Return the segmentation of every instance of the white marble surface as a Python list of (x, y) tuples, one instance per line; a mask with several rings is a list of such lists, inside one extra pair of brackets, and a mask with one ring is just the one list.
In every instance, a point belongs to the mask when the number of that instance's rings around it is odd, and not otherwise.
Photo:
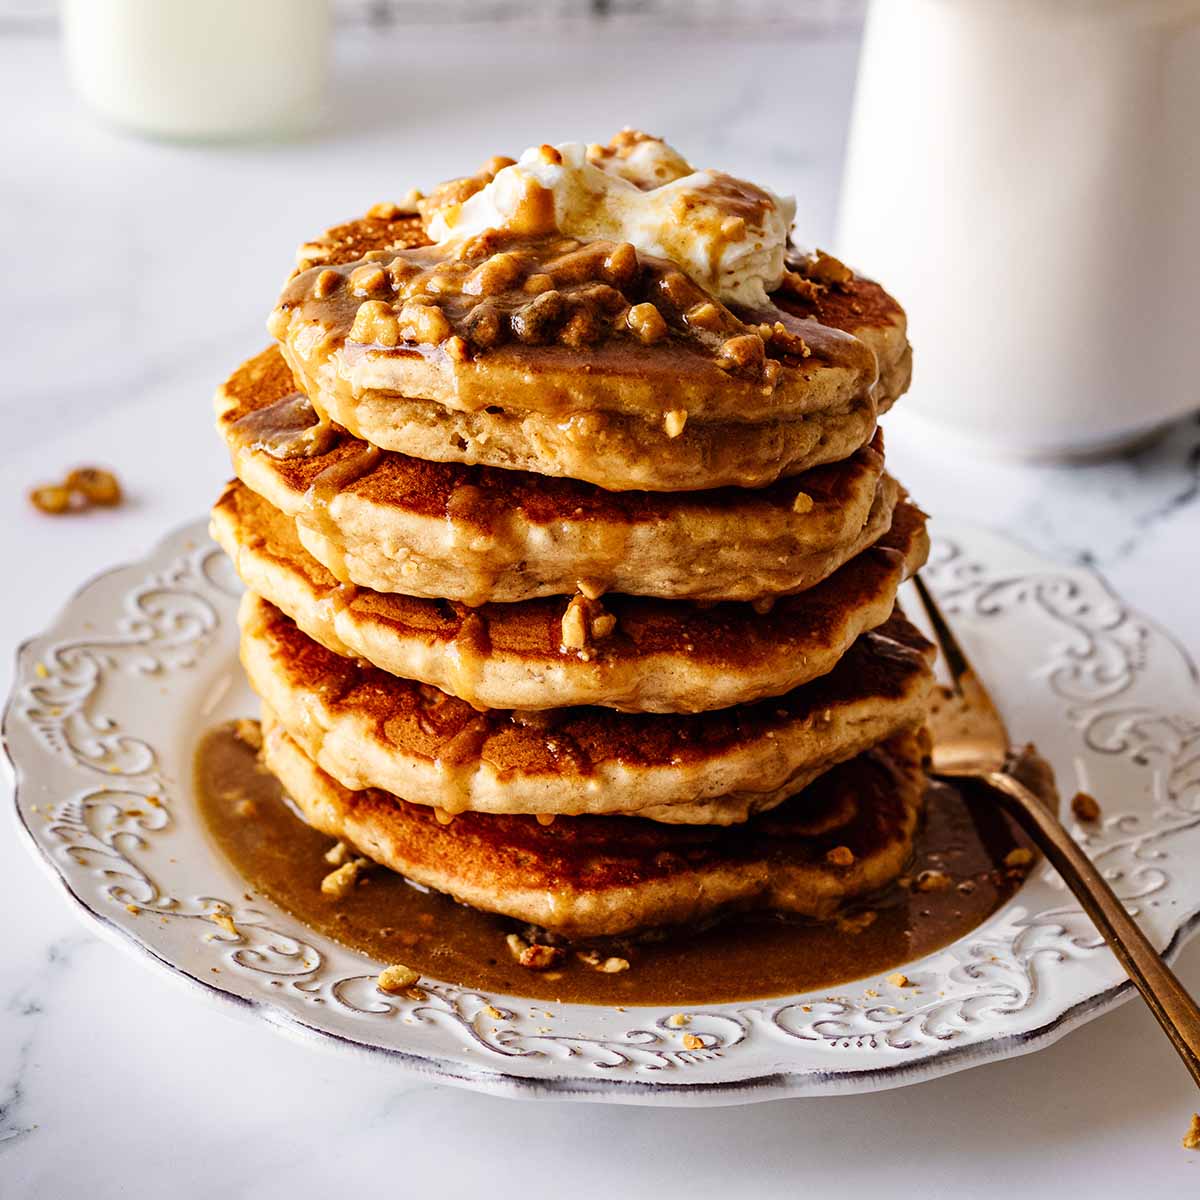
[[(583, 27), (568, 34), (470, 35), (452, 67), (447, 40), (411, 29), (384, 42), (364, 31), (343, 38), (328, 129), (306, 141), (271, 147), (183, 147), (136, 142), (96, 126), (66, 92), (53, 41), (11, 38), (0, 43), (0, 69), (8, 111), (0, 133), (0, 219), (8, 259), (0, 302), (6, 381), (0, 467), (6, 585), (0, 593), (0, 682), (7, 691), (10, 651), (94, 571), (141, 554), (164, 531), (203, 512), (228, 470), (210, 425), (209, 392), (228, 368), (264, 342), (263, 320), (295, 242), (365, 204), (532, 141), (601, 136), (625, 121), (668, 133), (691, 153), (799, 195), (798, 228), (814, 242), (828, 242), (856, 47), (849, 37), (802, 45), (646, 34), (632, 47)], [(1179, 1137), (1199, 1099), (1145, 1010), (1131, 1003), (1040, 1053), (893, 1093), (720, 1110), (676, 1111), (502, 1101), (413, 1081), (382, 1063), (323, 1053), (207, 1005), (91, 934), (32, 861), (6, 815), (0, 845), (0, 1197), (305, 1197), (362, 1191), (458, 1195), (856, 1196), (913, 1191), (927, 1197), (1048, 1196), (1075, 1185), (1092, 1197), (1126, 1196), (1152, 1181), (1156, 1198), (1197, 1194), (1200, 1157), (1180, 1150)], [(1076, 469), (967, 462), (899, 409), (887, 424), (893, 468), (928, 509), (989, 522), (1066, 561), (1094, 561), (1119, 591), (1200, 653), (1200, 422), (1192, 418), (1135, 458)], [(21, 496), (30, 484), (83, 460), (112, 464), (126, 483), (131, 501), (115, 512), (53, 522), (28, 511)], [(1181, 975), (1200, 989), (1200, 944), (1183, 952)]]

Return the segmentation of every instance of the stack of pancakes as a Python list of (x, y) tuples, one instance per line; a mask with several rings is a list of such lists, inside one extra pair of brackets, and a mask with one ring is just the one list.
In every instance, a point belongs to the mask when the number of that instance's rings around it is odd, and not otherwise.
[(494, 231), (449, 249), (424, 234), (441, 189), (417, 211), (387, 204), (305, 246), (269, 323), (278, 344), (241, 366), (218, 392), (218, 424), (238, 474), (214, 507), (212, 529), (249, 588), (241, 612), (243, 666), (263, 703), (264, 756), (307, 821), (373, 860), (466, 903), (581, 940), (700, 920), (731, 907), (768, 907), (821, 917), (896, 878), (910, 852), (923, 789), (918, 736), (931, 687), (930, 647), (895, 607), (896, 590), (927, 554), (924, 517), (885, 470), (876, 417), (906, 389), (911, 364), (902, 309), (879, 287), (823, 255), (797, 255), (767, 308), (734, 311), (673, 265), (623, 244)]

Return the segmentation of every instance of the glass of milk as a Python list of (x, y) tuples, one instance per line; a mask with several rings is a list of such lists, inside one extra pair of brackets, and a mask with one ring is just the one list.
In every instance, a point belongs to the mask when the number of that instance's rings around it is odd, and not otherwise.
[(329, 0), (63, 0), (62, 15), (65, 52), (75, 88), (98, 113), (114, 123), (150, 136), (186, 139), (220, 139), (294, 133), (311, 123), (318, 114), (326, 85), (329, 45)]
[(837, 252), (883, 282), (907, 308), (918, 363), (908, 407), (979, 448), (1026, 457), (1088, 456), (1120, 449), (1200, 405), (1194, 361), (1200, 329), (1195, 316), (1200, 274), (1200, 0), (873, 0), (866, 28), (841, 210)]

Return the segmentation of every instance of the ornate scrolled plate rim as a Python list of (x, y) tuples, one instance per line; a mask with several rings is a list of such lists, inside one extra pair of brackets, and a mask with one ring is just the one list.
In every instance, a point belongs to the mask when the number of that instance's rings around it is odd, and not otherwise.
[[(99, 575), (80, 590), (46, 632), (21, 646), (2, 738), (14, 774), (17, 821), (48, 871), (107, 936), (231, 1007), (333, 1049), (372, 1052), (430, 1078), (497, 1094), (672, 1105), (742, 1103), (778, 1097), (882, 1090), (1038, 1049), (1131, 995), (1114, 960), (1046, 867), (1037, 869), (1012, 901), (960, 943), (903, 968), (921, 986), (898, 993), (864, 979), (825, 993), (696, 1007), (685, 1030), (667, 1023), (674, 1008), (631, 1007), (628, 1011), (491, 996), (426, 979), (422, 1000), (384, 996), (374, 988), (375, 964), (312, 933), (267, 902), (221, 899), (245, 890), (205, 836), (189, 803), (190, 753), (196, 722), (252, 710), (235, 666), (237, 584), (200, 521), (169, 536), (146, 560)], [(1200, 882), (1171, 867), (1200, 849), (1200, 674), (1174, 639), (1125, 606), (1092, 571), (1056, 566), (995, 535), (964, 527), (940, 535), (926, 574), (1001, 702), (1021, 707), (1014, 731), (1035, 729), (1067, 795), (1084, 784), (1106, 804), (1103, 826), (1088, 839), (1161, 946), (1173, 955), (1200, 923)], [(683, 1049), (684, 1032), (700, 1037), (700, 1050)], [(236, 933), (211, 919), (229, 913)]]

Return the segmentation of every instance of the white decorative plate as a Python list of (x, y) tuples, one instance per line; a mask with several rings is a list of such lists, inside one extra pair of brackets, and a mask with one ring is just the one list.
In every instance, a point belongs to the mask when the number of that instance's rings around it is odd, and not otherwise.
[[(871, 978), (825, 993), (706, 1007), (683, 1031), (666, 1023), (673, 1009), (591, 1007), (482, 994), (426, 979), (424, 1001), (385, 996), (373, 986), (378, 965), (315, 934), (269, 903), (244, 901), (244, 885), (210, 843), (191, 801), (191, 758), (197, 734), (219, 720), (257, 711), (237, 664), (234, 616), (239, 588), (230, 568), (199, 522), (168, 538), (146, 561), (115, 570), (86, 585), (44, 635), (23, 646), (2, 733), (15, 772), (18, 819), (52, 874), (105, 932), (211, 995), (338, 1049), (351, 1045), (446, 1082), (501, 1093), (645, 1103), (734, 1103), (783, 1096), (882, 1089), (1038, 1048), (1117, 1002), (1129, 991), (1117, 964), (1051, 871), (1042, 866), (1005, 908), (953, 946), (903, 967), (917, 987), (899, 992)], [(1200, 681), (1184, 653), (1168, 636), (1122, 605), (1093, 573), (1056, 567), (995, 536), (942, 523), (927, 575), (1017, 735), (1034, 740), (1055, 767), (1064, 796), (1088, 789), (1103, 802), (1104, 824), (1085, 843), (1160, 947), (1175, 949), (1195, 925), (1200, 898)], [(209, 919), (220, 910), (233, 914), (236, 936)], [(684, 1032), (701, 1037), (703, 1049), (684, 1049)]]

